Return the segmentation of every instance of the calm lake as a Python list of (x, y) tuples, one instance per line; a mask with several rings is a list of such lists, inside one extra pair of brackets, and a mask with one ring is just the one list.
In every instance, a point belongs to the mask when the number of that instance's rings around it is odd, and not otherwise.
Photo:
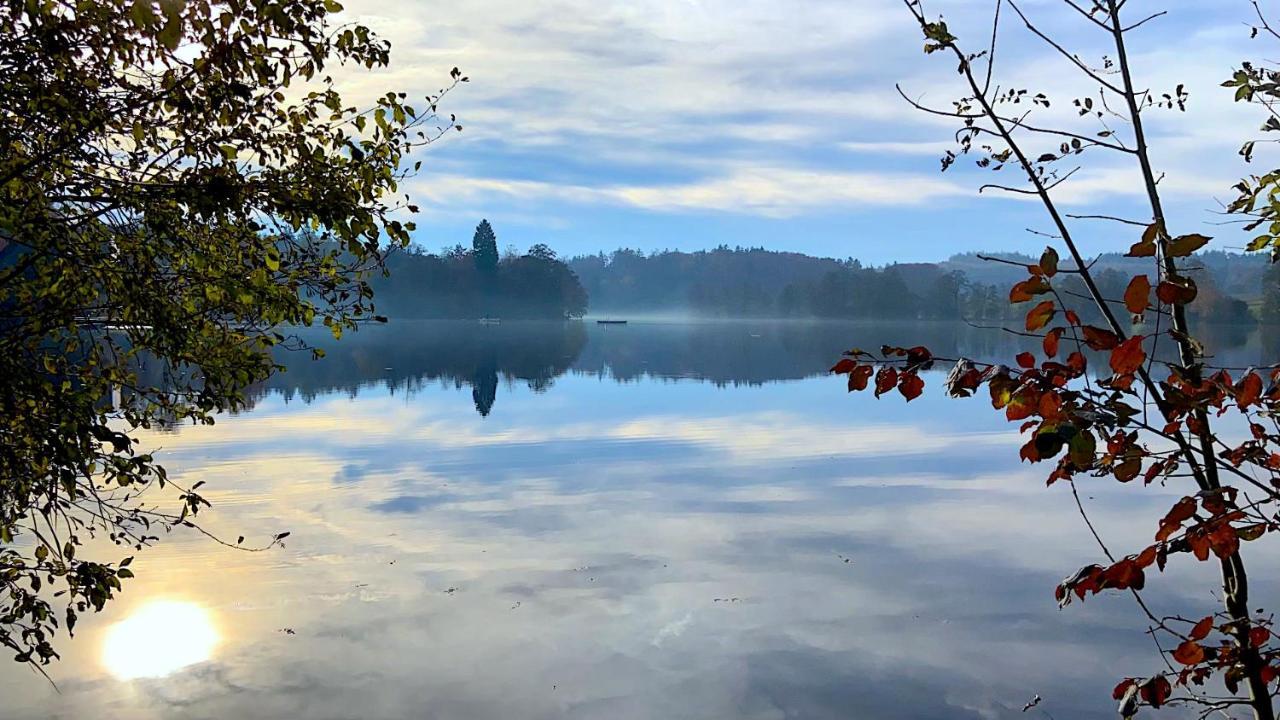
[[(608, 718), (1113, 718), (1110, 688), (1124, 675), (1150, 675), (1160, 664), (1137, 609), (1126, 595), (1101, 596), (1059, 611), (1052, 591), (1063, 576), (1102, 557), (1062, 483), (1045, 489), (1046, 467), (1018, 463), (1018, 431), (979, 399), (946, 400), (937, 371), (917, 401), (846, 394), (842, 379), (824, 374), (843, 349), (892, 343), (929, 344), (937, 353), (1011, 357), (1018, 338), (962, 326), (755, 322), (502, 324), (394, 321), (324, 345), (328, 358), (290, 357), (292, 369), (255, 392), (252, 410), (204, 427), (145, 435), (182, 485), (203, 481), (214, 507), (201, 515), (209, 531), (256, 546), (287, 530), (286, 547), (253, 554), (222, 547), (191, 531), (174, 532), (132, 564), (138, 576), (106, 613), (86, 617), (50, 672), (60, 691), (22, 665), (0, 665), (0, 716), (7, 718)], [(1185, 488), (1128, 486), (1086, 477), (1080, 495), (1105, 540), (1128, 551), (1150, 540), (1159, 517)], [(1147, 599), (1158, 613), (1205, 614), (1213, 570), (1183, 561), (1148, 582)], [(1224, 329), (1211, 343), (1223, 365), (1248, 365), (1278, 354), (1266, 332)], [(1253, 551), (1254, 596), (1260, 606), (1274, 604), (1278, 562)]]

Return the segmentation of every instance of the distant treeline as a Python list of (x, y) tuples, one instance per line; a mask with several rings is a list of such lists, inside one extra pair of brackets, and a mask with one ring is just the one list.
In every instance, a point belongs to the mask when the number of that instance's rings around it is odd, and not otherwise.
[[(1037, 258), (1006, 253), (996, 255), (1003, 262), (983, 260), (975, 252), (957, 255), (941, 263), (899, 263), (878, 268), (866, 267), (854, 259), (819, 258), (796, 253), (721, 246), (712, 250), (693, 252), (665, 251), (650, 253), (627, 249), (573, 258), (567, 263), (583, 284), (595, 312), (687, 312), (706, 317), (787, 317), (907, 319), (960, 319), (997, 321), (1021, 317), (1026, 310), (1009, 305), (1008, 293), (1010, 285), (1027, 277), (1026, 269), (1010, 263), (1033, 264)], [(1190, 271), (1200, 290), (1191, 312), (1225, 323), (1252, 323), (1258, 320), (1280, 321), (1280, 266), (1272, 266), (1264, 256), (1209, 252), (1196, 257), (1197, 266)], [(1152, 271), (1148, 262), (1113, 254), (1098, 257), (1093, 267), (1103, 294), (1119, 303), (1132, 275)], [(1067, 277), (1063, 289), (1084, 292), (1076, 279)]]
[(416, 248), (391, 256), (387, 262), (389, 277), (377, 277), (372, 282), (379, 312), (392, 316), (416, 318), (468, 318), (559, 319), (580, 317), (587, 312), (588, 296), (574, 273), (547, 245), (536, 244), (523, 255), (511, 252), (500, 258), (495, 235), (488, 221), (482, 221), (476, 230), (471, 250), (459, 245), (435, 255)]

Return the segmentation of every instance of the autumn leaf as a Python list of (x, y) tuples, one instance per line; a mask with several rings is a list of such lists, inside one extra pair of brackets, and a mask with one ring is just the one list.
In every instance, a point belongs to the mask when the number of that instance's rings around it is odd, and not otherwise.
[(875, 396), (879, 397), (890, 390), (894, 388), (897, 383), (898, 374), (895, 368), (887, 366), (883, 366), (876, 375), (875, 386)]
[(1213, 616), (1207, 616), (1197, 622), (1189, 634), (1190, 640), (1201, 640), (1208, 636), (1213, 627)]
[(1131, 481), (1138, 476), (1141, 471), (1141, 460), (1134, 458), (1125, 461), (1113, 467), (1111, 471), (1119, 482), (1126, 483)]
[(1262, 378), (1255, 372), (1250, 372), (1242, 377), (1236, 388), (1236, 399), (1239, 407), (1242, 411), (1249, 406), (1257, 402), (1260, 398), (1262, 390)]
[(1195, 665), (1205, 660), (1205, 653), (1203, 647), (1193, 640), (1188, 640), (1181, 643), (1172, 653), (1174, 659), (1180, 663), (1188, 666)]
[(856, 366), (849, 374), (848, 387), (849, 392), (865, 390), (872, 375), (873, 369), (871, 365), (863, 365)]
[(1025, 327), (1027, 331), (1033, 332), (1046, 326), (1053, 317), (1055, 313), (1055, 306), (1053, 301), (1043, 301), (1035, 306), (1028, 313), (1026, 317)]
[(923, 391), (924, 383), (917, 373), (911, 372), (905, 372), (900, 375), (898, 386), (898, 390), (908, 402), (919, 396)]
[(1048, 277), (1052, 277), (1058, 272), (1059, 255), (1052, 247), (1046, 247), (1039, 261), (1039, 267), (1044, 276)]
[(1206, 244), (1212, 238), (1199, 234), (1190, 234), (1177, 237), (1170, 241), (1168, 246), (1167, 253), (1170, 257), (1183, 257), (1191, 254)]
[(1127, 257), (1153, 257), (1156, 253), (1157, 245), (1153, 242), (1140, 242), (1133, 245), (1126, 254)]
[(1031, 352), (1023, 352), (1016, 355), (1016, 360), (1019, 366), (1026, 369), (1034, 368), (1035, 364), (1035, 359)]
[(1145, 229), (1140, 241), (1132, 246), (1127, 254), (1130, 257), (1151, 257), (1155, 255), (1157, 249), (1156, 240), (1162, 229), (1162, 223), (1157, 221), (1152, 223)]
[(1044, 278), (1039, 276), (1035, 276), (1023, 281), (1016, 283), (1011, 288), (1009, 297), (1011, 303), (1019, 303), (1032, 300), (1035, 296), (1044, 294), (1050, 292), (1050, 286)]
[(1058, 352), (1060, 340), (1065, 331), (1065, 328), (1059, 327), (1051, 330), (1045, 335), (1043, 342), (1043, 349), (1046, 356), (1052, 358), (1056, 356)]
[(856, 361), (849, 358), (843, 358), (834, 365), (830, 370), (831, 373), (838, 374), (842, 374), (847, 373), (854, 369), (857, 365)]
[(1133, 373), (1141, 367), (1146, 358), (1146, 353), (1142, 346), (1143, 335), (1136, 335), (1126, 340), (1112, 350), (1110, 358), (1110, 366), (1116, 374), (1126, 374)]
[(1086, 344), (1092, 349), (1101, 351), (1110, 350), (1116, 347), (1120, 344), (1120, 339), (1116, 334), (1108, 330), (1092, 326), (1083, 326), (1082, 330)]
[(1136, 275), (1130, 282), (1124, 294), (1124, 303), (1129, 312), (1136, 315), (1144, 312), (1148, 307), (1151, 288), (1150, 281), (1146, 275)]
[(1179, 282), (1167, 281), (1162, 281), (1157, 288), (1156, 293), (1159, 300), (1166, 304), (1175, 304), (1184, 305), (1193, 301), (1197, 295), (1197, 288), (1194, 282), (1189, 278), (1179, 278)]
[(1159, 675), (1147, 681), (1140, 689), (1140, 694), (1142, 698), (1154, 708), (1158, 708), (1167, 702), (1172, 692), (1171, 684), (1163, 675)]

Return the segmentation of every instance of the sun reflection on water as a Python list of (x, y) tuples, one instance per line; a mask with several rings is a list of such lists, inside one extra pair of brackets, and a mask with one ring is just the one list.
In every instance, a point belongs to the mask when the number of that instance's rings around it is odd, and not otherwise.
[(187, 666), (207, 660), (211, 657), (219, 638), (212, 616), (201, 606), (187, 601), (157, 600), (143, 605), (125, 619), (109, 628), (103, 645), (102, 660), (109, 673), (122, 680), (161, 677)]

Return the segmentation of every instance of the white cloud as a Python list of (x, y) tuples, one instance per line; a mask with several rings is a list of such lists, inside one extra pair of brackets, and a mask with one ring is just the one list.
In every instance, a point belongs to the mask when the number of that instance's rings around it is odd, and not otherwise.
[(669, 184), (640, 184), (593, 187), (537, 181), (457, 176), (438, 176), (415, 187), (418, 195), (440, 204), (449, 204), (501, 197), (527, 201), (554, 200), (581, 203), (605, 203), (666, 212), (695, 211), (719, 211), (773, 217), (786, 217), (817, 209), (853, 206), (904, 206), (920, 204), (940, 198), (973, 195), (973, 189), (933, 175), (901, 173), (838, 172), (766, 167), (741, 167), (723, 176)]
[[(934, 157), (950, 147), (951, 120), (917, 113), (898, 96), (893, 83), (901, 81), (906, 92), (944, 108), (963, 90), (950, 64), (920, 54), (917, 33), (900, 4), (891, 0), (768, 2), (764, 0), (551, 0), (537, 3), (485, 0), (453, 5), (432, 0), (348, 1), (349, 16), (371, 25), (393, 43), (393, 67), (373, 75), (341, 73), (339, 81), (356, 95), (398, 87), (434, 92), (455, 64), (473, 79), (447, 103), (467, 129), (437, 150), (434, 174), (417, 188), (438, 214), (466, 202), (510, 201), (515, 211), (536, 217), (550, 202), (607, 205), (666, 213), (710, 210), (782, 218), (829, 210), (918, 204), (944, 197), (974, 197), (983, 178), (961, 174), (936, 178)], [(1187, 114), (1151, 110), (1149, 131), (1166, 192), (1191, 199), (1189, 208), (1209, 209), (1242, 170), (1233, 150), (1258, 122), (1252, 109), (1233, 104), (1217, 84), (1252, 47), (1239, 46), (1241, 13), (1175, 6), (1172, 13), (1135, 36), (1131, 59), (1140, 83), (1160, 93), (1184, 82), (1193, 99)], [(1066, 124), (1090, 136), (1099, 129), (1075, 114), (1070, 98), (1096, 93), (1096, 86), (1011, 20), (1004, 25), (996, 79), (1003, 86), (1046, 90), (1055, 103), (1035, 116), (1046, 125)], [(1142, 195), (1132, 172), (1113, 167), (1126, 159), (1084, 155), (1085, 170), (1060, 189), (1063, 203), (1094, 205)], [(1027, 10), (1082, 57), (1100, 60), (1109, 41), (1069, 11), (1049, 3), (1030, 3)], [(989, 4), (943, 0), (938, 7), (958, 33), (981, 46), (988, 28)], [(1188, 39), (1175, 48), (1159, 44), (1170, 32), (1185, 32)], [(1030, 143), (1036, 153), (1056, 147), (1059, 137)], [(1107, 119), (1122, 138), (1128, 132), (1121, 121)]]

